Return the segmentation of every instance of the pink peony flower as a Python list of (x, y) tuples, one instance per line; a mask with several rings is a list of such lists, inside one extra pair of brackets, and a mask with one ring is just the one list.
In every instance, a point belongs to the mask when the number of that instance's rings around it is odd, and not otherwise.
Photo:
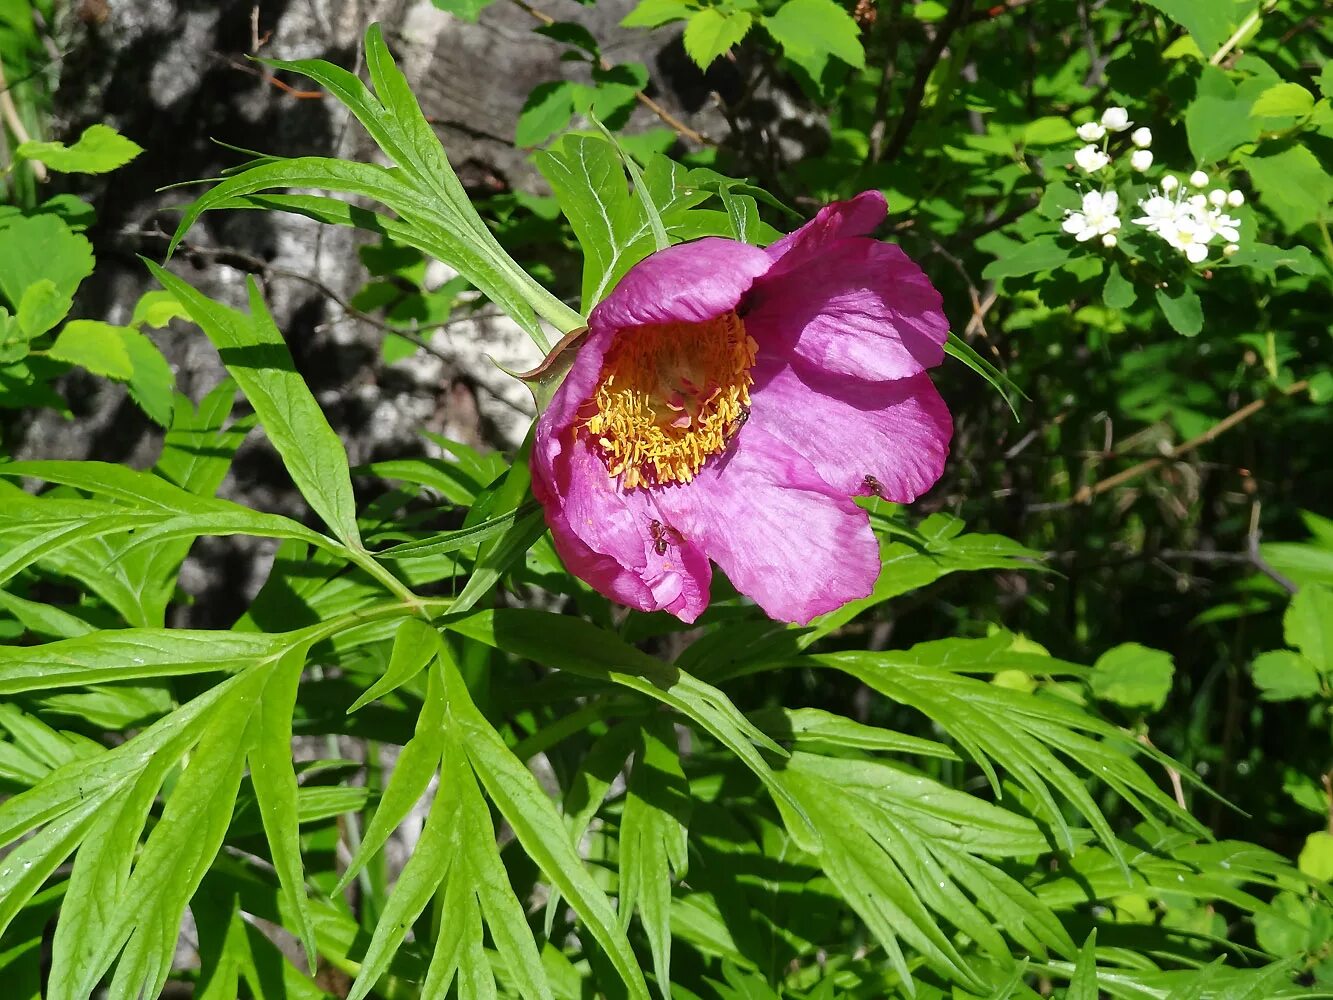
[(813, 221), (766, 249), (716, 237), (673, 246), (639, 262), (589, 315), (589, 334), (538, 426), (532, 460), (533, 487), (566, 567), (609, 598), (642, 611), (665, 610), (690, 623), (708, 606), (712, 561), (772, 618), (801, 623), (870, 593), (880, 570), (879, 548), (866, 514), (851, 498), (871, 493), (896, 502), (910, 502), (932, 486), (942, 473), (952, 432), (952, 417), (924, 370), (942, 362), (947, 326), (938, 292), (900, 248), (865, 237), (886, 217), (886, 203), (876, 191), (822, 209)]

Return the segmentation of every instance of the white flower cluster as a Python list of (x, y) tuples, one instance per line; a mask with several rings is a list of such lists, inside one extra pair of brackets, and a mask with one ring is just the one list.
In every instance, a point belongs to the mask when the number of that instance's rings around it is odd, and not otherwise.
[(1174, 175), (1166, 174), (1157, 190), (1139, 203), (1144, 215), (1131, 221), (1157, 235), (1196, 265), (1210, 256), (1209, 245), (1219, 238), (1224, 242), (1223, 254), (1230, 257), (1239, 250), (1239, 220), (1225, 213), (1227, 207), (1238, 207), (1244, 203), (1244, 194), (1238, 190), (1213, 189), (1205, 195), (1202, 190), (1209, 185), (1209, 176), (1202, 171), (1196, 171), (1189, 177), (1189, 187), (1196, 189), (1196, 193), (1190, 194)]
[[(1137, 202), (1143, 214), (1131, 220), (1182, 253), (1190, 263), (1197, 264), (1209, 259), (1211, 243), (1223, 241), (1223, 254), (1229, 257), (1238, 251), (1240, 221), (1224, 211), (1245, 203), (1241, 191), (1216, 188), (1205, 193), (1211, 179), (1202, 171), (1196, 171), (1187, 179), (1190, 190), (1176, 177), (1168, 173), (1147, 197)], [(1126, 108), (1107, 107), (1098, 120), (1080, 124), (1075, 131), (1084, 145), (1074, 153), (1074, 162), (1084, 174), (1101, 179), (1103, 189), (1084, 192), (1080, 211), (1068, 210), (1061, 227), (1081, 244), (1099, 238), (1105, 248), (1116, 247), (1122, 223), (1119, 213), (1121, 196), (1110, 187), (1116, 166), (1109, 146), (1113, 135), (1129, 131), (1134, 125)], [(1129, 167), (1134, 173), (1143, 174), (1153, 168), (1152, 130), (1141, 126), (1130, 133)]]

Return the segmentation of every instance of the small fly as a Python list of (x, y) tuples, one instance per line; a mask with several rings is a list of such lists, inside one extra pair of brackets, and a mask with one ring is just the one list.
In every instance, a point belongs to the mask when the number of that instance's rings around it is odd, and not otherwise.
[(864, 478), (862, 484), (862, 489), (867, 493), (883, 499), (885, 498), (884, 487), (875, 476), (867, 474)]

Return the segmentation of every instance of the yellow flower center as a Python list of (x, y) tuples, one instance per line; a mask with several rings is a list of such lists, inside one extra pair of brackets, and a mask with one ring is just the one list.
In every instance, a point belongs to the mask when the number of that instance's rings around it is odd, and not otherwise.
[(750, 377), (757, 346), (734, 311), (703, 323), (678, 323), (642, 326), (620, 337), (604, 359), (600, 381), (587, 406), (584, 428), (599, 451), (611, 477), (621, 477), (623, 489), (691, 481), (708, 458), (721, 452), (748, 416)]

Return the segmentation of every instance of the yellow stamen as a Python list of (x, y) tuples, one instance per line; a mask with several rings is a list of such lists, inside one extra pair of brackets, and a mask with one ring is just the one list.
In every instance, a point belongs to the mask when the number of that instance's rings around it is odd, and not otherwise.
[(611, 477), (621, 477), (624, 489), (690, 481), (710, 456), (720, 453), (748, 414), (756, 345), (734, 311), (699, 324), (679, 323), (643, 326), (623, 334), (604, 360), (599, 385), (588, 402), (584, 424), (587, 435), (595, 442)]

